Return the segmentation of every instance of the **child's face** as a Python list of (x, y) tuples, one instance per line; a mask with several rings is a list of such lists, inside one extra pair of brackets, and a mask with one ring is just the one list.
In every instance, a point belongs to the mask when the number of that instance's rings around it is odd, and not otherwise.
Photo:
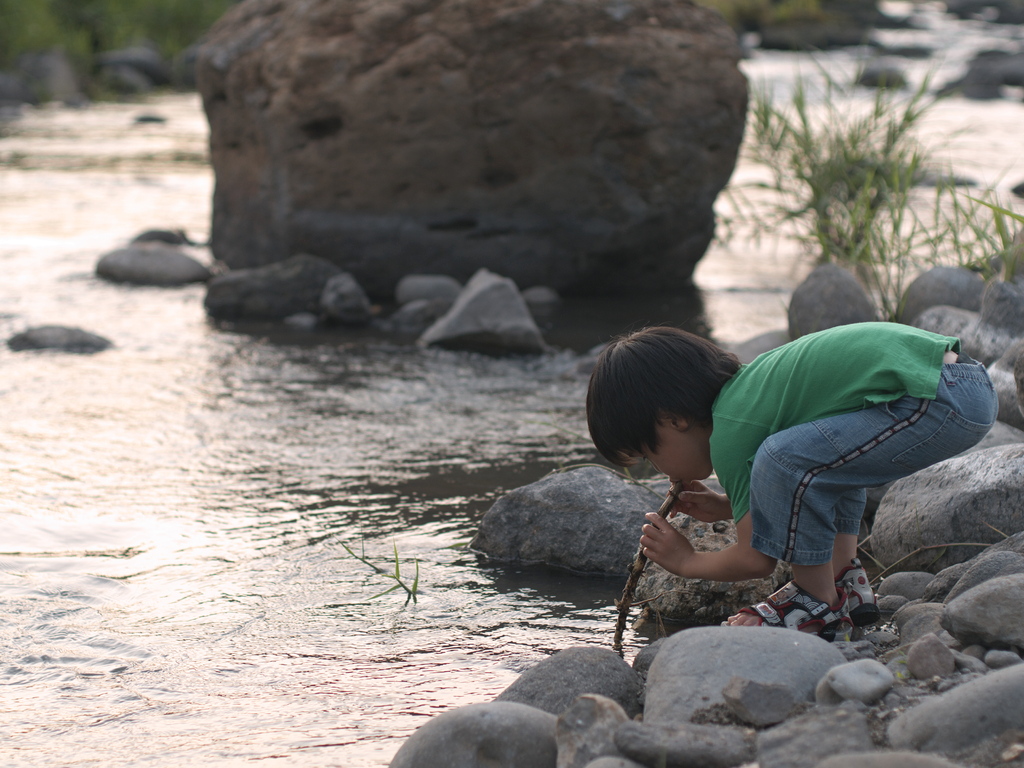
[(642, 455), (659, 471), (667, 475), (672, 482), (702, 480), (710, 476), (713, 470), (710, 458), (710, 444), (711, 426), (705, 427), (677, 418), (668, 418), (658, 422), (656, 432), (658, 441), (656, 450), (646, 449)]

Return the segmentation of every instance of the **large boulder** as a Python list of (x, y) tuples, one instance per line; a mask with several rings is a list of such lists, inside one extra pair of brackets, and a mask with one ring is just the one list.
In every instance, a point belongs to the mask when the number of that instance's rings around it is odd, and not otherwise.
[(903, 570), (920, 570), (935, 573), (949, 566), (969, 559), (979, 553), (980, 545), (997, 543), (1007, 535), (1024, 531), (1024, 445), (1008, 445), (963, 455), (934, 465), (895, 482), (884, 497), (876, 513), (872, 535), (873, 554), (884, 566), (899, 563)]
[(625, 574), (636, 553), (646, 512), (657, 511), (662, 497), (638, 485), (630, 483), (605, 470), (594, 466), (548, 476), (539, 481), (512, 491), (497, 500), (484, 516), (478, 532), (470, 544), (471, 549), (497, 560), (514, 562), (543, 563), (581, 572)]
[(427, 4), (403, 0), (312, 0), (300, 3), (251, 0), (233, 7), (210, 31), (197, 57), (197, 80), (211, 128), (211, 161), (217, 177), (211, 240), (215, 256), (233, 268), (261, 266), (300, 251), (321, 255), (352, 273), (373, 298), (390, 297), (400, 276), (416, 272), (442, 273), (463, 281), (482, 267), (507, 275), (523, 286), (546, 284), (563, 293), (661, 291), (688, 279), (714, 233), (714, 199), (731, 176), (744, 128), (747, 93), (736, 35), (716, 12), (692, 3), (645, 0), (609, 4), (598, 0), (443, 0)]

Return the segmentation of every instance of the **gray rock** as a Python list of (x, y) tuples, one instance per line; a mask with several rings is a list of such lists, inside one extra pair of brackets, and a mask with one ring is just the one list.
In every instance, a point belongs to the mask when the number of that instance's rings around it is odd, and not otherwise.
[(643, 647), (635, 656), (632, 663), (632, 667), (645, 683), (647, 676), (651, 664), (657, 654), (663, 646), (667, 638), (662, 637), (656, 640), (648, 645)]
[(183, 229), (149, 229), (141, 232), (131, 239), (131, 243), (163, 243), (171, 245), (197, 245), (199, 244), (190, 239)]
[(979, 550), (977, 545), (995, 543), (1003, 537), (998, 531), (1008, 535), (1024, 530), (1024, 445), (1010, 445), (993, 448), (953, 458), (896, 481), (886, 494), (876, 513), (872, 536), (874, 556), (883, 564), (901, 563), (901, 567), (914, 570), (937, 571), (975, 556)]
[(212, 318), (230, 320), (279, 320), (300, 312), (319, 314), (321, 297), (328, 280), (341, 271), (337, 266), (315, 256), (300, 254), (278, 263), (252, 269), (235, 270), (212, 278), (207, 285), (207, 292), (204, 303), (207, 312)]
[(979, 674), (983, 674), (987, 673), (989, 668), (983, 660), (974, 656), (951, 649), (955, 662), (957, 672)]
[(1021, 595), (1024, 588), (1024, 574), (1018, 573), (988, 580), (953, 599), (946, 605), (941, 621), (943, 627), (958, 640), (965, 645), (976, 643), (991, 647), (1005, 648), (1010, 646), (1024, 648), (1024, 600)]
[(911, 602), (901, 595), (883, 595), (879, 600), (879, 608), (883, 616), (890, 616), (909, 602)]
[(16, 62), (17, 71), (42, 100), (56, 100), (72, 106), (82, 105), (86, 102), (76, 68), (69, 55), (63, 49), (55, 48), (46, 51), (30, 52), (19, 55)]
[(546, 348), (542, 335), (526, 304), (512, 280), (481, 269), (467, 283), (450, 309), (421, 335), (419, 344), (489, 353), (520, 353), (531, 354), (544, 352)]
[(529, 668), (497, 697), (496, 701), (522, 703), (559, 716), (579, 697), (588, 694), (596, 694), (610, 699), (623, 708), (630, 718), (640, 713), (639, 697), (641, 692), (641, 681), (635, 671), (611, 649), (588, 646), (565, 649)]
[(983, 662), (986, 666), (992, 669), (1001, 669), (1019, 664), (1022, 662), (1021, 656), (1014, 651), (997, 649), (990, 649), (985, 655)]
[(930, 633), (939, 633), (942, 629), (940, 621), (945, 608), (942, 603), (925, 603), (920, 602), (909, 604), (897, 610), (893, 616), (893, 623), (897, 626), (902, 644), (907, 645)]
[[(652, 562), (644, 571), (636, 588), (636, 601), (646, 601), (645, 615), (655, 615), (665, 620), (677, 621), (691, 626), (698, 625), (718, 624), (742, 608), (759, 602), (792, 579), (792, 574), (789, 565), (780, 561), (770, 577), (732, 582), (681, 578)], [(684, 533), (696, 551), (717, 551), (736, 543), (736, 530), (733, 521), (702, 522), (685, 515), (678, 515), (669, 522)]]
[(38, 98), (34, 92), (22, 78), (14, 74), (6, 72), (0, 72), (0, 107), (18, 107), (24, 104), (38, 104)]
[(562, 299), (556, 290), (548, 286), (536, 285), (522, 291), (522, 297), (533, 314), (545, 315), (554, 310), (557, 306), (561, 304)]
[(776, 724), (785, 720), (795, 708), (796, 700), (792, 689), (784, 683), (765, 683), (734, 676), (725, 686), (722, 691), (723, 698), (730, 711), (745, 723), (758, 728)]
[(97, 55), (97, 64), (101, 70), (108, 68), (128, 69), (133, 70), (142, 75), (153, 85), (158, 86), (169, 85), (172, 79), (170, 65), (161, 55), (159, 49), (151, 45), (138, 45), (121, 49), (103, 52)]
[(848, 705), (819, 709), (791, 719), (775, 727), (759, 733), (757, 741), (757, 762), (760, 768), (815, 768), (823, 754), (870, 752), (874, 749), (866, 715)]
[(791, 687), (798, 701), (812, 701), (817, 681), (832, 667), (846, 662), (842, 653), (817, 636), (784, 629), (719, 626), (686, 629), (669, 637), (655, 658), (648, 674), (645, 707), (645, 724), (671, 724), (690, 719), (697, 710), (726, 702), (721, 692), (734, 675), (757, 682), (786, 684)]
[(449, 275), (425, 274), (413, 274), (402, 277), (398, 282), (395, 289), (395, 300), (400, 306), (418, 300), (439, 301), (444, 301), (450, 306), (457, 298), (463, 287), (459, 281)]
[(886, 666), (872, 658), (854, 661), (831, 668), (821, 679), (816, 687), (815, 696), (817, 702), (824, 704), (839, 704), (845, 701), (857, 701), (870, 705), (880, 700), (892, 689), (895, 679), (892, 673)]
[(783, 345), (790, 341), (788, 329), (779, 329), (760, 334), (737, 344), (726, 345), (727, 349), (737, 355), (741, 363), (748, 363), (752, 361), (759, 355)]
[(515, 489), (497, 500), (483, 516), (478, 532), (470, 544), (470, 548), (495, 560), (547, 564), (587, 573), (625, 573), (634, 558), (646, 513), (657, 510), (663, 498), (640, 486), (627, 482), (610, 472), (594, 467), (586, 467), (548, 476), (537, 482)]
[(970, 559), (943, 569), (936, 574), (934, 579), (927, 587), (921, 601), (935, 603), (942, 602), (956, 583), (969, 568)]
[(372, 318), (372, 306), (369, 298), (363, 289), (350, 273), (344, 272), (331, 276), (327, 281), (321, 294), (320, 303), (322, 312), (328, 319), (341, 324), (359, 326), (368, 324)]
[(16, 334), (8, 339), (7, 344), (12, 351), (49, 350), (85, 354), (100, 352), (111, 347), (112, 343), (106, 338), (78, 328), (48, 325), (31, 328)]
[(924, 596), (926, 588), (935, 577), (935, 575), (924, 571), (903, 571), (893, 573), (885, 577), (879, 584), (876, 590), (876, 596), (898, 595), (910, 600), (920, 599)]
[(945, 335), (956, 336), (961, 340), (962, 350), (972, 357), (987, 365), (999, 359), (1016, 340), (1015, 335), (1006, 329), (997, 328), (981, 321), (979, 313), (954, 307), (938, 306), (923, 311), (913, 322), (914, 326)]
[(948, 603), (957, 596), (992, 578), (1019, 573), (1024, 573), (1024, 555), (1011, 551), (993, 551), (989, 549), (968, 561), (968, 567), (946, 595), (942, 602)]
[(1018, 409), (1024, 414), (1024, 354), (1016, 360), (1013, 370), (1017, 396)]
[(989, 368), (989, 374), (998, 397), (998, 420), (1017, 429), (1024, 429), (1024, 416), (1019, 407), (1016, 381), (1013, 372), (998, 367), (994, 365)]
[(864, 87), (873, 88), (887, 88), (897, 90), (905, 88), (907, 84), (906, 74), (902, 68), (883, 61), (873, 61), (868, 63), (856, 78), (856, 83)]
[(97, 263), (95, 270), (98, 276), (113, 282), (157, 286), (174, 286), (207, 281), (211, 278), (210, 270), (198, 261), (175, 246), (157, 242), (144, 242), (117, 249), (102, 256)]
[(961, 768), (961, 766), (938, 756), (930, 755), (909, 751), (886, 750), (877, 752), (833, 755), (817, 764), (817, 768), (849, 768), (853, 764), (859, 768)]
[(309, 331), (314, 330), (320, 323), (320, 318), (315, 314), (308, 312), (301, 312), (289, 316), (283, 319), (283, 324), (292, 328), (300, 330)]
[(842, 325), (876, 320), (877, 311), (870, 297), (852, 273), (834, 264), (824, 264), (815, 268), (811, 273), (793, 292), (788, 311), (788, 334), (792, 340), (817, 331)]
[(521, 704), (502, 702), (494, 702), (465, 706), (434, 717), (410, 736), (399, 749), (390, 763), (390, 768), (478, 768), (482, 765), (492, 765), (504, 768), (537, 768), (556, 765), (557, 751), (555, 732), (557, 719), (554, 715)]
[(750, 762), (754, 756), (754, 732), (749, 729), (731, 726), (720, 726), (685, 723), (667, 724), (651, 724), (630, 722), (621, 725), (616, 734), (616, 746), (627, 757), (648, 766), (664, 766), (668, 768), (682, 768), (686, 766), (699, 766), (703, 768), (729, 768)]
[(451, 306), (451, 302), (441, 299), (416, 299), (402, 305), (388, 317), (380, 322), (380, 326), (386, 330), (396, 333), (414, 334), (418, 336), (448, 311)]
[(615, 757), (601, 757), (587, 764), (586, 768), (647, 768), (641, 764), (627, 758)]
[(1008, 730), (1024, 728), (1024, 665), (1019, 665), (995, 671), (954, 688), (936, 697), (931, 697), (897, 717), (888, 728), (889, 743), (893, 748), (948, 753), (968, 748), (988, 739), (999, 736)]
[(216, 174), (212, 242), (217, 258), (235, 269), (266, 263), (287, 250), (315, 253), (352, 272), (372, 298), (392, 297), (397, 279), (414, 271), (447, 274), (464, 281), (481, 266), (507, 275), (523, 286), (547, 284), (563, 292), (653, 292), (686, 282), (714, 234), (713, 202), (732, 172), (743, 134), (747, 93), (736, 35), (717, 12), (691, 3), (666, 5), (655, 0), (607, 3), (436, 0), (428, 4), (355, 4), (339, 14), (337, 0), (235, 3), (206, 34), (196, 59), (196, 78), (210, 122), (211, 163)]
[(914, 279), (908, 287), (904, 295), (900, 315), (901, 319), (911, 323), (925, 310), (935, 306), (951, 306), (975, 312), (980, 311), (982, 294), (985, 288), (985, 280), (977, 273), (961, 267), (947, 267), (942, 266), (929, 269)]
[(583, 768), (595, 759), (603, 756), (622, 757), (615, 745), (615, 730), (629, 719), (622, 707), (612, 700), (602, 696), (587, 694), (576, 699), (558, 718), (556, 726), (556, 740), (558, 748), (557, 768)]
[(921, 637), (912, 643), (907, 653), (907, 669), (911, 676), (920, 680), (927, 680), (935, 676), (944, 677), (952, 674), (956, 669), (956, 662), (952, 652), (933, 632)]

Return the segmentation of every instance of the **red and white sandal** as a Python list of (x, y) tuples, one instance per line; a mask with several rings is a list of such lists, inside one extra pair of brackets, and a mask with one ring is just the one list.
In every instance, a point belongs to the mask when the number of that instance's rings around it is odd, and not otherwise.
[(868, 576), (859, 559), (853, 558), (849, 566), (843, 569), (836, 577), (835, 582), (838, 590), (841, 586), (848, 596), (848, 606), (850, 619), (855, 626), (862, 627), (876, 623), (880, 617), (880, 611), (877, 605), (877, 601), (870, 585)]
[(845, 589), (837, 585), (838, 601), (836, 605), (830, 606), (799, 587), (794, 582), (789, 582), (762, 602), (750, 607), (742, 608), (739, 612), (753, 615), (759, 618), (762, 626), (794, 629), (815, 634), (830, 642), (848, 638), (853, 626), (847, 609), (848, 599)]

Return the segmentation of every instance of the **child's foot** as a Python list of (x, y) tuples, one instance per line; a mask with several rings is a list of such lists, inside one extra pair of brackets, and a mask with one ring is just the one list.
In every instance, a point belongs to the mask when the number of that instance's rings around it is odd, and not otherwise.
[(868, 576), (859, 559), (853, 558), (850, 564), (838, 574), (835, 581), (837, 590), (841, 587), (848, 594), (848, 605), (850, 619), (855, 626), (861, 627), (873, 624), (879, 620), (880, 614), (876, 598), (870, 586)]
[(764, 626), (795, 629), (817, 635), (830, 642), (838, 637), (843, 638), (848, 636), (852, 626), (847, 610), (847, 596), (842, 586), (837, 585), (838, 599), (836, 605), (830, 606), (799, 587), (791, 581), (758, 605), (742, 609), (722, 624), (734, 626)]

